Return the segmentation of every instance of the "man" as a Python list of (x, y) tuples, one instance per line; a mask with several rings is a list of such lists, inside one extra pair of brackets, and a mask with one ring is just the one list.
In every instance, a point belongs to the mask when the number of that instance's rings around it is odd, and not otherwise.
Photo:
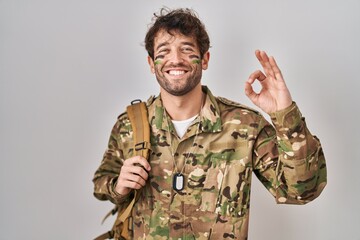
[[(293, 101), (274, 58), (269, 56), (263, 51), (256, 50), (255, 54), (264, 70), (252, 73), (245, 84), (245, 93), (259, 108), (270, 115), (273, 125), (269, 124), (258, 112), (224, 98), (214, 97), (208, 88), (201, 85), (202, 71), (207, 69), (210, 57), (209, 48), (210, 41), (203, 25), (194, 13), (187, 9), (179, 9), (172, 11), (162, 10), (146, 35), (145, 43), (148, 54), (148, 63), (160, 86), (160, 95), (149, 99), (147, 103), (151, 133), (151, 156), (148, 160), (138, 156), (132, 156), (132, 129), (126, 113), (120, 115), (112, 131), (108, 146), (101, 164), (94, 177), (95, 195), (99, 200), (109, 200), (123, 208), (130, 202), (134, 189), (142, 189), (142, 195), (133, 208), (133, 239), (247, 239), (249, 215), (251, 178), (253, 172), (279, 203), (296, 204), (304, 204), (316, 198), (326, 185), (326, 168), (324, 156), (318, 139), (310, 134), (297, 106)], [(252, 84), (258, 80), (263, 88), (259, 93), (253, 91)]]

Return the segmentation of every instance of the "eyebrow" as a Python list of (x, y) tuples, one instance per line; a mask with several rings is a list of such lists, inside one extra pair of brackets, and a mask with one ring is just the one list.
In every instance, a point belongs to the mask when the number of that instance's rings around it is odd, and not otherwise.
[[(159, 49), (164, 46), (171, 45), (167, 42), (165, 42), (160, 44), (159, 44), (156, 49), (156, 50), (160, 50)], [(182, 45), (188, 45), (192, 47), (195, 47), (195, 44), (191, 42), (181, 42)]]
[(183, 45), (188, 45), (194, 47), (195, 47), (195, 44), (191, 42), (182, 42)]
[(158, 50), (162, 47), (170, 44), (168, 42), (164, 42), (164, 43), (159, 44), (159, 46), (157, 46), (156, 50)]

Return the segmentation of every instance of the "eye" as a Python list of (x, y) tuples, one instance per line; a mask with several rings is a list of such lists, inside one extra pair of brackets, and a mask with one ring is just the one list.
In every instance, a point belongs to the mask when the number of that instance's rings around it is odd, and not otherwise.
[(155, 55), (155, 60), (162, 59), (164, 58), (164, 55), (157, 55), (156, 57)]
[(169, 49), (163, 48), (165, 49), (160, 49), (157, 53), (156, 58), (155, 56), (155, 60), (158, 59), (163, 59), (165, 56), (169, 51)]
[(187, 53), (192, 53), (193, 51), (193, 49), (189, 47), (186, 47), (182, 49), (182, 52)]

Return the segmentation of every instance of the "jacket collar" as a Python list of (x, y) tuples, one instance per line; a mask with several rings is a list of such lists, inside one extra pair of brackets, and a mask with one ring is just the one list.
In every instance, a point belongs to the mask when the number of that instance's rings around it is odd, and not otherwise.
[[(188, 132), (186, 133), (184, 137), (189, 137), (195, 135), (197, 131), (198, 125), (200, 123), (199, 133), (204, 132), (220, 132), (222, 129), (222, 124), (221, 120), (219, 107), (215, 98), (207, 87), (208, 86), (202, 86), (202, 90), (206, 95), (205, 102), (200, 115), (195, 119), (193, 123), (190, 127)], [(154, 131), (155, 129), (160, 130), (169, 131), (176, 135), (174, 127), (168, 114), (164, 114), (164, 109), (160, 95), (159, 96), (150, 98), (147, 103), (148, 107), (149, 121)]]

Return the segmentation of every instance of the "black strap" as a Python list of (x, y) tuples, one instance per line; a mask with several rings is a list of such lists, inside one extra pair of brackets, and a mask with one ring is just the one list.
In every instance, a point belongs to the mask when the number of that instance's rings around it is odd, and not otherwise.
[(114, 236), (114, 231), (109, 231), (95, 238), (94, 240), (99, 240), (112, 239)]

